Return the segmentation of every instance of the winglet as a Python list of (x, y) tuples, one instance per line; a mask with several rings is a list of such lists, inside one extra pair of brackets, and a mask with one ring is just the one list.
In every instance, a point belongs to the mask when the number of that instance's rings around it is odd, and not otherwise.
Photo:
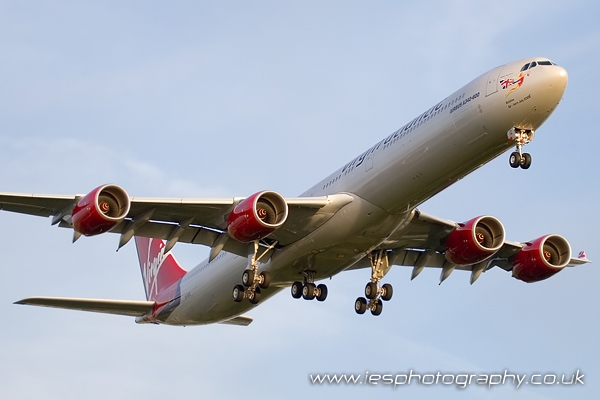
[(591, 260), (588, 259), (586, 254), (584, 250), (582, 250), (578, 255), (578, 256), (577, 260), (581, 262), (582, 263), (591, 263)]

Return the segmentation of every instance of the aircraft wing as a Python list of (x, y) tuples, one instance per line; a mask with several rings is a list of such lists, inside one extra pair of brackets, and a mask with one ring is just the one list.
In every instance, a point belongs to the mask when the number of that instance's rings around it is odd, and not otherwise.
[[(13, 304), (40, 306), (45, 307), (83, 311), (101, 313), (138, 317), (143, 316), (152, 312), (156, 303), (152, 301), (109, 300), (101, 299), (73, 298), (45, 297), (29, 297), (16, 302)], [(219, 323), (223, 324), (243, 326), (247, 326), (254, 320), (250, 317), (241, 315)]]
[[(467, 265), (454, 264), (449, 262), (445, 254), (446, 250), (446, 241), (450, 234), (458, 228), (460, 224), (450, 220), (442, 219), (415, 209), (408, 216), (403, 227), (395, 232), (383, 242), (380, 248), (389, 250), (388, 255), (388, 265), (407, 266), (413, 267), (412, 280), (425, 268), (438, 268), (443, 270), (440, 279), (440, 283), (454, 270), (460, 270), (471, 271), (471, 284), (477, 279), (481, 273), (496, 266), (508, 271), (512, 271), (514, 258), (527, 244), (518, 242), (504, 241), (501, 247), (490, 257), (481, 262)], [(591, 261), (585, 256), (585, 252), (581, 252), (577, 258), (571, 257), (565, 267), (572, 267), (585, 264)], [(348, 269), (370, 268), (370, 262), (366, 256), (363, 260)]]
[[(243, 198), (198, 199), (182, 198), (144, 198), (132, 197), (130, 205), (130, 209), (124, 220), (115, 225), (109, 232), (121, 234), (120, 248), (134, 235), (197, 244), (213, 247), (227, 227), (227, 218), (234, 208)], [(353, 197), (344, 193), (326, 196), (315, 197), (285, 198), (288, 208), (288, 217), (283, 226), (271, 234), (268, 238), (282, 246), (295, 242), (321, 225), (334, 215), (339, 209), (353, 201)], [(72, 228), (71, 213), (77, 202), (86, 195), (53, 195), (0, 193), (0, 210), (46, 217), (53, 216), (52, 223), (62, 227)], [(223, 246), (223, 250), (243, 256), (247, 256), (247, 245), (233, 240), (227, 240)]]

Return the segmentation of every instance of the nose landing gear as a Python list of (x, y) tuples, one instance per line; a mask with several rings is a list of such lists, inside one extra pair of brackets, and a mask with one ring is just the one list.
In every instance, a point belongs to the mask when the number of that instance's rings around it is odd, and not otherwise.
[(522, 147), (532, 141), (534, 137), (534, 130), (529, 130), (517, 128), (511, 128), (507, 134), (509, 141), (516, 143), (516, 151), (512, 152), (509, 158), (509, 163), (512, 168), (516, 168), (520, 167), (523, 169), (527, 169), (531, 166), (532, 158), (530, 154), (522, 152)]

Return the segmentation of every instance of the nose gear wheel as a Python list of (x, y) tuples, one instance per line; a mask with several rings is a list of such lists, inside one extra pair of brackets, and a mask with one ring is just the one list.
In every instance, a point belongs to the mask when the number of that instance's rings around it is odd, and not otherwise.
[(523, 153), (522, 148), (533, 140), (534, 136), (534, 130), (529, 130), (517, 128), (512, 128), (506, 133), (510, 142), (514, 142), (516, 146), (516, 151), (512, 152), (509, 157), (509, 163), (512, 168), (516, 168), (520, 167), (523, 169), (527, 169), (531, 166), (532, 158), (529, 153)]

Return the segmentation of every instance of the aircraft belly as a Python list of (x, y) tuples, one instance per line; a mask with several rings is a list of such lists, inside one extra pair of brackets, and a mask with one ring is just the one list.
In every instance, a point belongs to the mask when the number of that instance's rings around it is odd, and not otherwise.
[[(227, 320), (247, 312), (256, 306), (247, 301), (234, 302), (232, 296), (232, 290), (234, 286), (241, 283), (241, 277), (244, 270), (247, 266), (246, 258), (224, 252), (212, 263), (207, 264), (207, 268), (192, 281), (182, 285), (182, 294), (181, 303), (162, 323), (173, 325), (197, 325), (213, 323)], [(261, 291), (261, 304), (282, 289), (272, 284), (269, 289)], [(269, 263), (261, 265), (260, 270), (268, 270)]]
[(274, 254), (270, 263), (266, 266), (268, 271), (272, 271), (273, 278), (277, 284), (288, 286), (295, 281), (303, 279), (302, 271), (307, 270), (314, 271), (316, 280), (332, 276), (346, 269), (361, 259), (372, 249), (377, 247), (398, 225), (400, 217), (391, 215), (380, 208), (355, 195), (355, 200), (337, 213), (325, 224), (301, 240), (282, 249)]

